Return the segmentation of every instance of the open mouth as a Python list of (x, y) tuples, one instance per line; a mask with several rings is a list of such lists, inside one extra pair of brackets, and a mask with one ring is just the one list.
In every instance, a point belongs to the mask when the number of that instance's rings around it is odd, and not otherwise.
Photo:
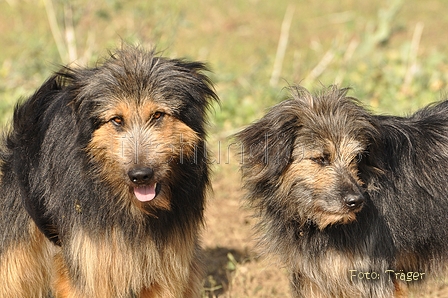
[(133, 189), (136, 198), (141, 202), (148, 202), (152, 200), (157, 196), (160, 191), (161, 187), (161, 183), (155, 183), (152, 185), (146, 185), (135, 187)]

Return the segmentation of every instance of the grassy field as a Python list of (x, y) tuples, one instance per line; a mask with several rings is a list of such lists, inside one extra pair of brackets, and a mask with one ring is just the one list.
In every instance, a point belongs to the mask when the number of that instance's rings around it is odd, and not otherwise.
[[(291, 1), (231, 0), (227, 1), (193, 0), (186, 1), (168, 0), (141, 1), (131, 0), (109, 0), (105, 1), (69, 0), (0, 0), (0, 123), (7, 124), (13, 106), (17, 99), (28, 96), (54, 71), (64, 64), (94, 65), (99, 58), (123, 42), (142, 45), (149, 48), (155, 46), (168, 57), (184, 57), (207, 62), (212, 70), (211, 76), (222, 102), (211, 115), (210, 147), (216, 159), (213, 183), (214, 190), (207, 211), (207, 226), (203, 240), (208, 264), (208, 276), (204, 282), (206, 297), (285, 297), (289, 293), (285, 270), (278, 263), (257, 256), (251, 235), (252, 219), (248, 210), (240, 207), (241, 192), (237, 158), (227, 150), (231, 141), (228, 136), (263, 115), (268, 107), (286, 98), (284, 87), (293, 84), (300, 84), (312, 90), (333, 84), (352, 88), (350, 95), (358, 98), (375, 112), (401, 115), (409, 113), (426, 104), (443, 98), (448, 88), (448, 32), (448, 0), (326, 1)], [(448, 297), (441, 284), (437, 284), (426, 294), (432, 297)]]

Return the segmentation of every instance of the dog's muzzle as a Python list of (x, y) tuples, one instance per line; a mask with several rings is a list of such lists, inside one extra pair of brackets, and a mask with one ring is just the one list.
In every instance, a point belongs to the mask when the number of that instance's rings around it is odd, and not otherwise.
[(160, 190), (160, 184), (153, 181), (154, 173), (153, 169), (146, 167), (136, 168), (132, 169), (128, 172), (128, 176), (133, 185), (137, 185), (133, 189), (135, 196), (138, 200), (142, 202), (146, 202), (150, 201), (155, 198)]

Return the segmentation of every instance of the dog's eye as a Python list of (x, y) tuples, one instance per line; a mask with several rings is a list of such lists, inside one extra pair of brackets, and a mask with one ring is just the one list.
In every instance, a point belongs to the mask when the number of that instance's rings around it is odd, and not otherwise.
[(361, 153), (357, 154), (357, 155), (355, 159), (355, 163), (360, 163), (363, 158), (363, 154)]
[(116, 116), (114, 117), (109, 121), (113, 124), (118, 127), (123, 126), (124, 124), (124, 120), (123, 118), (119, 116)]
[(326, 166), (330, 164), (329, 157), (327, 156), (316, 156), (318, 157), (314, 157), (310, 158), (311, 161), (322, 166)]
[(152, 119), (156, 120), (161, 118), (166, 114), (163, 112), (157, 111), (152, 115)]

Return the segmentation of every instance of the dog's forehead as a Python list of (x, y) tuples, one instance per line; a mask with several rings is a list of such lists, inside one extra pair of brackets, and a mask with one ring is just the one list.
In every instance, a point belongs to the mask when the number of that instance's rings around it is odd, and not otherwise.
[(344, 160), (350, 160), (362, 153), (365, 149), (364, 144), (358, 140), (351, 138), (344, 138), (339, 141), (340, 142), (333, 143), (332, 142), (330, 146), (334, 148), (333, 150), (334, 154), (335, 157)]
[(324, 133), (323, 131), (315, 132), (308, 131), (305, 135), (299, 135), (297, 141), (297, 146), (302, 148), (312, 154), (328, 154), (334, 158), (347, 159), (351, 159), (355, 156), (365, 151), (366, 147), (364, 140), (356, 138), (348, 133), (338, 132), (328, 132)]
[(101, 115), (105, 118), (118, 115), (122, 116), (129, 119), (138, 117), (145, 119), (149, 118), (153, 113), (157, 112), (161, 112), (169, 114), (174, 114), (178, 113), (179, 106), (175, 103), (168, 101), (159, 100), (155, 100), (149, 97), (145, 99), (141, 100), (137, 100), (131, 96), (116, 97), (113, 101), (109, 101), (107, 105), (103, 106)]
[(317, 111), (307, 111), (304, 117), (299, 117), (300, 121), (300, 127), (298, 131), (298, 136), (302, 138), (302, 142), (306, 142), (309, 144), (318, 144), (318, 146), (331, 146), (335, 148), (341, 147), (357, 149), (366, 147), (373, 128), (369, 121), (363, 115), (357, 111), (348, 111), (344, 109), (342, 111), (329, 109), (322, 110)]

